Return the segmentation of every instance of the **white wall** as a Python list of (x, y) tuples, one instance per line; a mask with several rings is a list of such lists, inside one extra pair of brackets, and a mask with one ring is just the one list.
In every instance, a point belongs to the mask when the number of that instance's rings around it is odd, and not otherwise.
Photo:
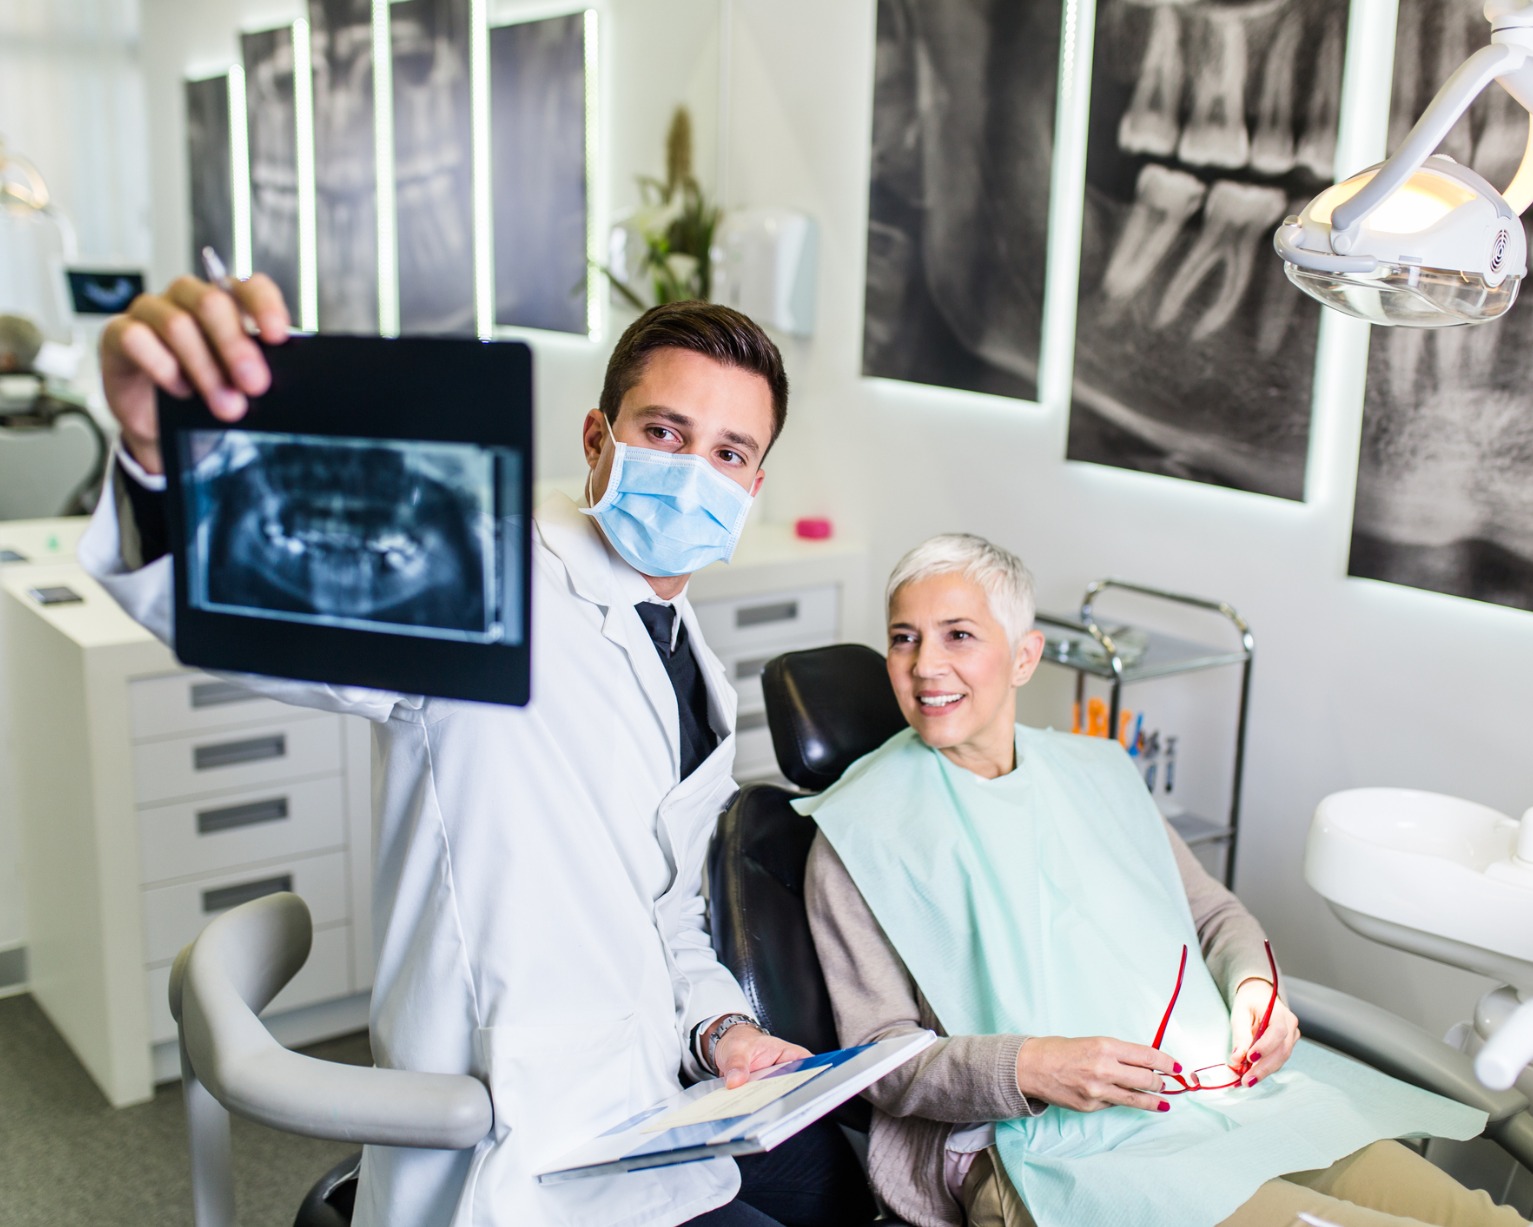
[[(1389, 784), (1444, 791), (1518, 814), (1533, 801), (1533, 713), (1523, 691), (1533, 675), (1533, 615), (1345, 577), (1367, 331), (1337, 317), (1325, 325), (1308, 503), (1298, 504), (1062, 460), (1067, 422), (1073, 250), (1051, 251), (1050, 321), (1042, 405), (859, 378), (875, 5), (807, 0), (735, 0), (730, 180), (740, 203), (792, 205), (813, 212), (823, 227), (818, 336), (786, 350), (795, 387), (789, 426), (769, 465), (777, 515), (830, 514), (839, 527), (870, 538), (873, 574), (885, 574), (901, 551), (934, 532), (966, 529), (990, 536), (1023, 555), (1038, 576), (1042, 608), (1068, 611), (1090, 579), (1113, 575), (1228, 600), (1252, 623), (1257, 641), (1237, 889), (1269, 929), (1287, 970), (1358, 993), (1438, 1031), (1469, 1012), (1483, 981), (1363, 941), (1343, 928), (1301, 880), (1306, 829), (1317, 800), (1338, 788)], [(1351, 107), (1342, 156), (1362, 166), (1379, 143), (1385, 95), (1375, 87), (1372, 105)], [(1381, 37), (1383, 64), (1348, 63), (1353, 83), (1387, 68), (1393, 9), (1364, 0), (1356, 15)], [(1046, 681), (1053, 707), (1036, 718), (1068, 721), (1063, 687)]]

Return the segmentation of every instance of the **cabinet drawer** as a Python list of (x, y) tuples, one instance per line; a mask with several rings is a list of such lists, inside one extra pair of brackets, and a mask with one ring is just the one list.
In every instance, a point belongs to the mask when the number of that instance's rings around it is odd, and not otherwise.
[(324, 718), (325, 712), (306, 712), (255, 693), (238, 684), (197, 672), (191, 672), (134, 680), (129, 687), (131, 733), (135, 740), (291, 718)]
[[(351, 940), (351, 927), (344, 924), (314, 931), (310, 956), (294, 978), (263, 1012), (267, 1016), (348, 995), (353, 990), (348, 972)], [(168, 995), (171, 964), (148, 969), (146, 974), (151, 1043), (173, 1041), (176, 1037), (176, 1027), (169, 1008)]]
[(199, 735), (138, 744), (134, 747), (135, 797), (138, 804), (147, 805), (218, 792), (255, 789), (288, 779), (335, 773), (341, 770), (341, 740), (340, 717), (325, 714), (319, 719), (295, 718), (284, 709), (285, 718), (279, 722), (206, 732)]
[(339, 776), (141, 809), (138, 815), (142, 881), (147, 883), (228, 869), (255, 861), (295, 856), (345, 844), (344, 788)]
[(172, 885), (149, 888), (143, 891), (144, 939), (145, 959), (149, 964), (172, 959), (217, 914), (249, 899), (288, 889), (304, 898), (316, 926), (342, 922), (349, 918), (349, 894), (344, 852), (311, 857), (276, 861)]
[(694, 609), (708, 645), (717, 655), (736, 657), (754, 650), (787, 643), (808, 644), (828, 642), (838, 633), (838, 585), (831, 585), (697, 603)]

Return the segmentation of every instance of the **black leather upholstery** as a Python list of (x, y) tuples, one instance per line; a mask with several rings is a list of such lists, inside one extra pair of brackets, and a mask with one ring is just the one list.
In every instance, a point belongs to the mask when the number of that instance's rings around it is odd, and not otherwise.
[(344, 1159), (327, 1172), (311, 1188), (300, 1207), (293, 1227), (346, 1227), (352, 1220), (361, 1156), (359, 1152)]
[(780, 770), (787, 779), (809, 791), (821, 791), (837, 780), (848, 766), (906, 726), (888, 681), (883, 655), (863, 645), (842, 644), (785, 654), (770, 661), (762, 674), (768, 721)]

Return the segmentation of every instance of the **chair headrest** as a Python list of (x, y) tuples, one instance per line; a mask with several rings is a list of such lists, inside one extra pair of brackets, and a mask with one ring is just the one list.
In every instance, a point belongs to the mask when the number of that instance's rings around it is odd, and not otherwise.
[(907, 726), (889, 683), (883, 656), (865, 645), (841, 644), (783, 654), (767, 664), (762, 676), (768, 722), (779, 767), (788, 780), (805, 789), (820, 791), (834, 783), (851, 763), (879, 746)]

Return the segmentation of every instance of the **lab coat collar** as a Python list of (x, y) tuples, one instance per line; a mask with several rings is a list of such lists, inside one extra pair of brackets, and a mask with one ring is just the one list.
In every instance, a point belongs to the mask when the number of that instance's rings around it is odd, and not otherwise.
[[(646, 579), (611, 549), (597, 524), (566, 496), (555, 492), (539, 506), (535, 518), (542, 541), (560, 560), (574, 592), (604, 609), (602, 636), (624, 648), (668, 737), (679, 773), (679, 718), (671, 682), (633, 606), (655, 596)], [(700, 628), (684, 589), (673, 602), (694, 646), (709, 694), (711, 719), (722, 732), (720, 743), (700, 767), (674, 790), (671, 799), (680, 802), (728, 772), (733, 760), (733, 735), (738, 700), (722, 668), (704, 642)]]
[[(560, 559), (575, 595), (603, 609), (602, 636), (624, 650), (656, 718), (665, 730), (674, 770), (679, 773), (680, 726), (676, 700), (670, 679), (633, 605), (654, 593), (644, 578), (610, 549), (597, 524), (566, 496), (555, 492), (541, 504), (535, 517), (542, 542)], [(678, 598), (678, 609), (685, 609), (685, 601)], [(716, 684), (709, 678), (710, 690)]]

